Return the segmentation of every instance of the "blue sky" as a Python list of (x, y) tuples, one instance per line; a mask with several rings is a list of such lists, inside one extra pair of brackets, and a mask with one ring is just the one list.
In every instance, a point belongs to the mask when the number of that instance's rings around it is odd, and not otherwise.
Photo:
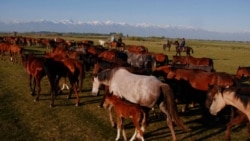
[(139, 24), (144, 23), (160, 25), (170, 25), (199, 28), (211, 31), (226, 32), (250, 32), (250, 0), (125, 0), (121, 1), (117, 0), (1, 0), (0, 5), (0, 21), (18, 21), (22, 22), (31, 21), (42, 19), (54, 21), (59, 21), (65, 19), (70, 19), (76, 21), (82, 21), (86, 22), (91, 21), (106, 21), (121, 22), (131, 24)]

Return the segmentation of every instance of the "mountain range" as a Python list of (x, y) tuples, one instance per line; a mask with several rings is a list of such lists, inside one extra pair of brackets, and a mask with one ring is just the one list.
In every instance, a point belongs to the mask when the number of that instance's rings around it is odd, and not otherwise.
[(14, 21), (12, 22), (6, 22), (0, 21), (0, 32), (37, 32), (44, 31), (55, 32), (59, 32), (66, 33), (64, 32), (77, 33), (93, 33), (108, 34), (112, 32), (121, 33), (124, 35), (133, 36), (141, 36), (143, 37), (154, 36), (170, 38), (180, 38), (184, 37), (188, 39), (193, 39), (216, 40), (240, 41), (250, 41), (250, 32), (246, 32), (230, 33), (210, 31), (203, 29), (188, 27), (169, 25), (142, 24), (114, 23), (116, 22), (108, 21), (101, 22), (99, 21), (85, 22), (69, 20), (62, 20), (57, 22), (53, 21), (45, 20), (35, 20), (37, 21), (21, 22)]

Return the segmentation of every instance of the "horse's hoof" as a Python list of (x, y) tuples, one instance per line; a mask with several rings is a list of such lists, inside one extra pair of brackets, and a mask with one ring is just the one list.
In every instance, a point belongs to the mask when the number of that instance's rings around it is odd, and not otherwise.
[(76, 103), (75, 106), (78, 107), (79, 105), (79, 103)]
[(36, 99), (32, 100), (35, 102), (38, 102), (38, 100)]
[(50, 108), (53, 108), (55, 106), (52, 104), (50, 104)]

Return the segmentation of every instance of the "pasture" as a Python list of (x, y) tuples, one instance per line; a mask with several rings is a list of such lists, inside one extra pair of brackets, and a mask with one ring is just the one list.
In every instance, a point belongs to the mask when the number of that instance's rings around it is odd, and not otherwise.
[[(76, 107), (74, 103), (74, 94), (71, 99), (67, 100), (68, 90), (64, 90), (62, 94), (57, 96), (55, 102), (55, 107), (49, 108), (51, 96), (49, 94), (49, 83), (46, 77), (42, 79), (42, 88), (39, 102), (34, 102), (34, 97), (29, 94), (28, 77), (22, 64), (12, 64), (9, 60), (8, 55), (5, 55), (6, 61), (0, 60), (0, 139), (3, 141), (17, 140), (36, 141), (38, 140), (45, 141), (107, 141), (114, 140), (116, 136), (116, 129), (111, 127), (109, 120), (107, 109), (99, 108), (98, 106), (102, 99), (102, 95), (95, 97), (91, 95), (92, 82), (90, 72), (86, 72), (86, 77), (83, 82), (83, 92), (79, 93), (80, 99), (80, 106)], [(190, 55), (197, 57), (209, 57), (213, 59), (216, 71), (234, 74), (239, 66), (250, 66), (249, 60), (250, 50), (250, 42), (244, 42), (218, 41), (190, 40), (186, 39), (186, 44), (194, 49), (194, 54)], [(224, 140), (226, 124), (227, 120), (216, 122), (202, 121), (199, 108), (195, 107), (185, 113), (181, 113), (181, 110), (178, 111), (185, 124), (192, 130), (187, 133), (182, 131), (179, 127), (175, 127), (176, 135), (178, 140), (187, 141), (203, 140), (208, 141)], [(150, 121), (149, 125), (146, 129), (144, 136), (145, 140), (152, 141), (156, 141), (171, 140), (171, 133), (162, 114), (156, 108), (156, 113), (150, 112)], [(162, 45), (166, 40), (155, 38), (147, 38), (144, 40), (133, 40), (129, 38), (124, 38), (123, 41), (127, 45), (142, 45), (148, 47), (150, 52), (161, 52), (167, 55), (171, 61), (173, 55), (175, 55), (175, 50), (173, 44), (170, 52), (162, 50)], [(248, 136), (246, 125), (244, 124), (233, 129), (231, 136), (231, 140), (246, 140)], [(37, 54), (42, 54), (48, 49), (40, 47), (31, 46), (25, 47), (25, 53), (29, 52), (33, 52)], [(126, 120), (125, 127), (128, 139), (132, 136), (134, 131), (134, 127), (130, 120)], [(78, 40), (89, 39), (93, 40), (98, 45), (98, 37), (74, 37), (70, 36), (61, 38)], [(180, 110), (181, 105), (177, 106)]]

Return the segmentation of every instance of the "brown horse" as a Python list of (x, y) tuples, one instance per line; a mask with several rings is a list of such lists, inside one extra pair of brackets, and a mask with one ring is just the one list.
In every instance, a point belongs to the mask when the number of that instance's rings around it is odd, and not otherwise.
[(183, 69), (175, 69), (177, 70), (173, 70), (168, 73), (167, 78), (171, 79), (172, 78), (176, 78), (174, 79), (178, 80), (182, 79), (188, 81), (191, 85), (193, 87), (199, 90), (206, 91), (209, 89), (209, 85), (218, 85), (222, 87), (229, 87), (235, 85), (237, 85), (237, 80), (232, 75), (225, 72), (205, 72), (201, 70)]
[(8, 53), (11, 45), (12, 44), (5, 42), (1, 42), (0, 44), (0, 48), (1, 60), (5, 60), (5, 59), (4, 56), (5, 58), (5, 54), (7, 51)]
[(135, 53), (139, 54), (148, 53), (148, 48), (144, 46), (131, 45), (127, 45), (129, 46), (126, 46), (126, 50), (127, 50), (132, 53)]
[[(115, 140), (119, 140), (120, 136), (120, 132), (122, 129), (124, 140), (127, 140), (126, 134), (124, 129), (123, 120), (125, 118), (131, 118), (133, 123), (135, 127), (135, 131), (133, 136), (132, 136), (131, 140), (133, 140), (137, 137), (138, 137), (143, 141), (144, 141), (143, 134), (147, 125), (147, 114), (139, 104), (134, 104), (127, 101), (123, 100), (116, 96), (112, 94), (107, 94), (104, 101), (103, 105), (105, 108), (109, 107), (114, 107), (114, 110), (116, 114), (117, 124), (117, 136)], [(113, 114), (109, 113), (111, 122), (113, 121), (112, 115)]]
[(209, 67), (209, 70), (214, 71), (215, 71), (214, 66), (213, 59), (204, 57), (200, 58), (198, 58), (191, 56), (173, 56), (172, 64), (176, 64), (178, 63), (183, 64), (187, 64), (193, 66), (205, 66)]
[[(39, 100), (39, 96), (41, 91), (41, 87), (40, 83), (42, 78), (46, 75), (45, 72), (43, 65), (44, 63), (44, 58), (42, 58), (38, 57), (33, 54), (24, 54), (22, 58), (22, 62), (27, 73), (29, 78), (29, 82), (30, 92), (33, 96), (34, 95), (36, 94), (36, 99), (33, 101), (37, 101)], [(32, 80), (33, 78), (33, 82), (32, 84)]]
[(182, 47), (185, 49), (181, 49), (180, 46), (179, 42), (177, 41), (175, 41), (174, 44), (176, 47), (176, 55), (177, 55), (181, 56), (181, 52), (186, 52), (186, 56), (190, 56), (192, 52), (193, 53), (194, 53), (193, 48), (188, 46)]
[[(79, 89), (81, 93), (83, 79), (85, 75), (84, 68), (84, 64), (81, 62), (77, 60), (69, 58), (56, 59), (54, 58), (47, 58), (45, 61), (44, 65), (45, 71), (48, 77), (50, 83), (51, 89), (51, 95), (52, 97), (51, 102), (51, 106), (54, 106), (54, 101), (55, 97), (58, 93), (58, 84), (61, 77), (67, 77), (69, 80), (72, 88), (68, 96), (68, 99), (70, 99), (73, 90), (76, 96), (75, 105), (78, 106), (80, 102), (79, 96), (77, 90), (77, 85), (81, 85), (79, 87)], [(80, 82), (78, 84), (78, 82), (80, 78)]]
[(159, 53), (149, 52), (149, 54), (153, 55), (151, 56), (155, 58), (157, 64), (160, 65), (160, 66), (169, 64), (168, 56), (162, 53)]
[(169, 52), (171, 47), (172, 42), (168, 40), (166, 41), (168, 42), (163, 44), (163, 50), (166, 51), (167, 47)]
[(9, 49), (11, 61), (14, 63), (18, 63), (18, 59), (19, 57), (19, 62), (22, 62), (22, 56), (24, 49), (24, 48), (17, 45), (11, 45)]
[(242, 79), (244, 77), (248, 78), (249, 83), (250, 81), (250, 67), (241, 67), (239, 66), (236, 73), (236, 77), (239, 79)]

